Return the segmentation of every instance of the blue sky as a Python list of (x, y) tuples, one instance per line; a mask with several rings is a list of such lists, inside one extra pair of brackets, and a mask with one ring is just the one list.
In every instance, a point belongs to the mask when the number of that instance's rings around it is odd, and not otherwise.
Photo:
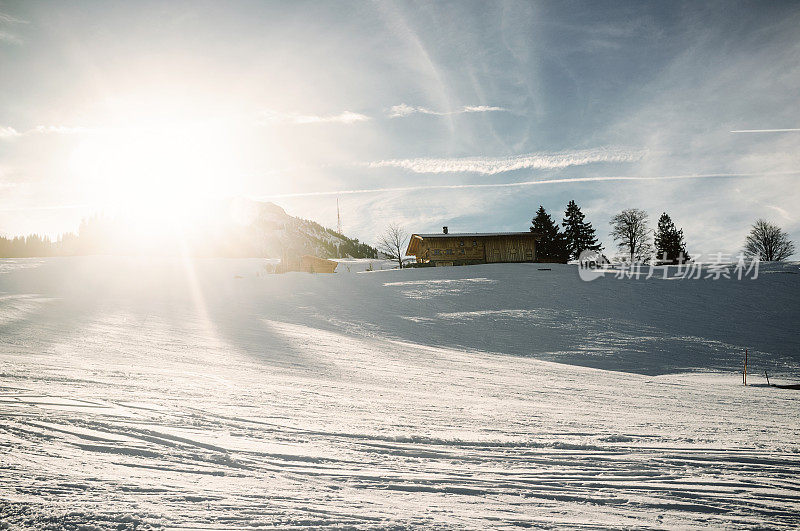
[[(213, 195), (271, 199), (294, 214), (335, 226), (338, 195), (346, 233), (371, 242), (388, 222), (399, 222), (411, 232), (434, 231), (447, 224), (454, 231), (525, 230), (540, 203), (560, 220), (567, 201), (575, 198), (609, 248), (608, 219), (623, 207), (648, 210), (652, 226), (664, 210), (685, 230), (690, 253), (737, 252), (752, 221), (760, 216), (775, 221), (800, 241), (800, 148), (800, 98), (800, 7), (796, 3), (674, 2), (186, 2), (0, 2), (0, 233), (75, 231), (82, 216), (117, 205)], [(730, 132), (789, 128), (780, 132)]]

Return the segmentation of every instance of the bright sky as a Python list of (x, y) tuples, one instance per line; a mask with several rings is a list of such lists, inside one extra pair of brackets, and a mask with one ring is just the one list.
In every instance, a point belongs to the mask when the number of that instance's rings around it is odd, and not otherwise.
[(413, 232), (438, 231), (443, 224), (458, 232), (526, 229), (540, 203), (559, 220), (569, 199), (576, 199), (609, 248), (608, 219), (621, 208), (646, 208), (653, 224), (664, 210), (684, 229), (691, 252), (737, 252), (752, 221), (761, 216), (778, 223), (800, 242), (800, 5), (795, 3), (665, 2), (594, 3), (382, 2), (140, 2), (0, 2), (0, 233), (75, 231), (81, 218), (98, 210), (185, 209), (204, 197), (240, 196), (273, 200), (293, 214), (335, 227), (337, 194), (342, 208), (344, 232), (371, 243), (388, 222), (398, 222)]

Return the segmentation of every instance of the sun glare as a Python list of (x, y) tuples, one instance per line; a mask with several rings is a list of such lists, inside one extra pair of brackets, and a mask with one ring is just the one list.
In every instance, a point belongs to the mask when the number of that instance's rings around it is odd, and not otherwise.
[(86, 196), (107, 212), (124, 219), (138, 232), (185, 230), (201, 215), (208, 200), (232, 193), (227, 180), (236, 167), (236, 162), (231, 135), (221, 133), (222, 129), (205, 124), (185, 123), (151, 123), (99, 131), (88, 136), (75, 148), (71, 158), (72, 169), (87, 187)]

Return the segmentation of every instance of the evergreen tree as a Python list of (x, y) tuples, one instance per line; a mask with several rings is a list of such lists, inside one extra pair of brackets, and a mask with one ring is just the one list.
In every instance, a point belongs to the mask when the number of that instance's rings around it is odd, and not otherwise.
[(682, 261), (686, 261), (690, 258), (686, 250), (682, 229), (678, 230), (668, 214), (663, 213), (659, 219), (658, 226), (654, 241), (658, 258), (672, 264), (676, 264)]
[(591, 223), (585, 221), (585, 217), (573, 199), (568, 204), (562, 224), (564, 228), (564, 236), (570, 259), (577, 259), (582, 251), (587, 250), (592, 250), (599, 251), (601, 247), (596, 238), (595, 231)]
[(541, 205), (532, 221), (531, 232), (539, 233), (540, 239), (537, 243), (537, 260), (541, 262), (560, 262), (565, 263), (568, 259), (569, 252), (567, 248), (566, 240), (556, 224)]

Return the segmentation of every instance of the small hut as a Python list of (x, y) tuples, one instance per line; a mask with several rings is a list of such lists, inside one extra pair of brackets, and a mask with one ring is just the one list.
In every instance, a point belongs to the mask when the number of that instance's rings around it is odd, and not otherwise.
[(298, 257), (294, 257), (284, 256), (275, 271), (279, 273), (294, 272), (321, 273), (334, 273), (338, 263), (334, 261), (306, 254)]
[(311, 255), (303, 255), (300, 259), (300, 271), (311, 273), (334, 273), (337, 266), (338, 266), (338, 262), (331, 260), (321, 258)]

